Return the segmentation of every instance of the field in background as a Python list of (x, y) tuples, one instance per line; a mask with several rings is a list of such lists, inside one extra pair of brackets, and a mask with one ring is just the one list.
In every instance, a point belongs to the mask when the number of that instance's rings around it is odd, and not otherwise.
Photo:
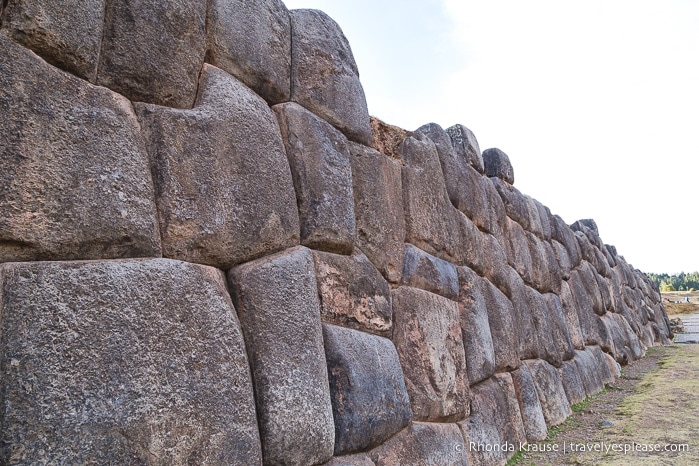
[[(699, 291), (695, 291), (691, 292), (687, 291), (677, 291), (673, 292), (665, 292), (661, 293), (663, 300), (663, 304), (669, 317), (678, 315), (699, 313)], [(689, 303), (684, 302), (686, 297), (689, 297), (690, 301)], [(680, 303), (675, 303), (680, 300)], [(666, 299), (669, 299), (669, 303)]]

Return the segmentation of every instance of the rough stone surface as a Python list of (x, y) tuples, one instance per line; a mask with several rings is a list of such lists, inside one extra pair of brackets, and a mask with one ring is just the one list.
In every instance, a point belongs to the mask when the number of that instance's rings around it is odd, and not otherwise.
[(402, 169), (402, 179), (406, 234), (406, 241), (433, 255), (461, 266), (462, 248), (468, 244), (459, 238), (458, 211), (452, 206), (447, 194), (438, 155), (434, 143), (423, 135), (418, 134), (407, 138), (401, 144), (399, 149), (404, 165)]
[(553, 215), (551, 218), (552, 238), (562, 244), (567, 251), (570, 262), (572, 268), (576, 267), (580, 262), (581, 258), (581, 253), (579, 245), (573, 232), (563, 220), (558, 215)]
[(518, 348), (518, 339), (513, 336), (516, 328), (515, 313), (513, 306), (509, 299), (496, 287), (486, 280), (482, 280), (480, 283), (481, 290), (486, 306), (495, 355), (496, 370), (500, 371), (505, 370), (511, 370), (519, 367)]
[(340, 456), (334, 457), (323, 466), (376, 466), (366, 453), (359, 453), (359, 454)]
[[(466, 421), (459, 423), (465, 438), (470, 444), (468, 449), (472, 465), (484, 465), (504, 464), (526, 440), (526, 434), (512, 378), (509, 373), (500, 373), (473, 387), (472, 398), (472, 414)], [(495, 445), (501, 446), (507, 443), (511, 446), (507, 448), (494, 448)]]
[(424, 421), (450, 422), (462, 419), (469, 414), (469, 395), (465, 356), (457, 303), (429, 292), (409, 287), (401, 287), (393, 290), (394, 321), (393, 340), (398, 351), (404, 372), (415, 420)]
[(381, 153), (395, 159), (400, 160), (399, 146), (402, 141), (412, 133), (404, 129), (384, 122), (378, 118), (370, 117), (370, 121), (373, 137), (373, 142), (372, 146)]
[(339, 455), (368, 449), (378, 445), (408, 425), (412, 418), (412, 413), (397, 352), (392, 342), (388, 339), (333, 325), (323, 324), (323, 332), (335, 428), (335, 455)]
[(459, 283), (459, 299), (458, 303), (461, 319), (462, 334), (465, 352), (467, 371), (470, 385), (473, 385), (486, 379), (494, 374), (496, 365), (493, 341), (491, 334), (486, 302), (481, 291), (484, 285), (480, 282), (484, 280), (467, 267), (458, 267)]
[(564, 361), (564, 362), (561, 368), (559, 368), (559, 372), (565, 393), (571, 406), (585, 400), (586, 396), (586, 391), (578, 367), (575, 360)]
[(229, 271), (229, 280), (247, 346), (256, 396), (258, 420), (265, 464), (313, 464), (328, 461), (333, 455), (335, 432), (320, 316), (320, 306), (311, 251), (303, 247), (298, 247), (239, 266)]
[(320, 10), (291, 10), (292, 41), (291, 99), (318, 115), (340, 130), (351, 140), (367, 145), (372, 144), (372, 134), (365, 96), (359, 77), (359, 73), (349, 44), (337, 23)]
[(549, 427), (562, 423), (572, 412), (571, 408), (558, 371), (554, 367), (541, 359), (524, 361), (531, 372), (539, 398), (546, 423)]
[(24, 46), (29, 48), (50, 63), (89, 81), (94, 82), (98, 64), (104, 19), (105, 0), (62, 0), (47, 2), (36, 0), (9, 0), (3, 12), (2, 26), (3, 32)]
[(295, 186), (301, 225), (301, 240), (302, 244), (315, 249), (347, 254), (352, 252), (355, 235), (355, 225), (351, 167), (348, 147), (346, 138), (329, 124), (295, 103), (279, 104), (273, 108), (278, 116)]
[(392, 466), (396, 465), (407, 466), (469, 466), (465, 447), (465, 442), (459, 428), (454, 424), (442, 424), (415, 422), (381, 446), (368, 453), (376, 466)]
[(150, 104), (135, 104), (152, 162), (163, 244), (163, 254), (167, 257), (215, 266), (224, 269), (299, 244), (299, 221), (290, 169), (275, 116), (263, 100), (240, 82), (223, 71), (205, 64), (201, 79), (200, 94), (193, 110), (172, 109)]
[(502, 337), (506, 341), (513, 341), (516, 346), (518, 355), (520, 359), (532, 359), (538, 357), (540, 352), (539, 345), (539, 337), (529, 302), (529, 288), (515, 271), (511, 269), (509, 286), (510, 290), (509, 298), (511, 299), (513, 315), (511, 319), (515, 334), (515, 338), (509, 337), (506, 332)]
[(574, 356), (574, 346), (569, 332), (566, 318), (562, 302), (558, 295), (551, 293), (544, 295), (548, 308), (548, 315), (551, 323), (552, 331), (551, 336), (555, 342), (558, 352), (563, 360), (571, 360)]
[(506, 254), (509, 265), (515, 269), (528, 285), (534, 285), (534, 274), (533, 263), (529, 246), (529, 241), (526, 232), (519, 223), (507, 217), (506, 222), (506, 231), (508, 236)]
[(579, 318), (574, 299), (570, 286), (566, 280), (561, 285), (561, 289), (560, 298), (566, 322), (567, 329), (574, 348), (580, 350), (584, 349), (585, 343), (580, 324)]
[(597, 369), (597, 362), (589, 347), (584, 350), (576, 350), (576, 355), (574, 359), (580, 378), (586, 394), (588, 396), (594, 395), (604, 388), (604, 383), (602, 379), (602, 374)]
[(450, 137), (454, 148), (458, 157), (463, 158), (476, 170), (483, 175), (484, 171), (484, 165), (482, 156), (478, 142), (473, 132), (461, 124), (458, 124), (446, 129), (446, 131)]
[(484, 165), (485, 174), (490, 177), (496, 177), (501, 179), (510, 184), (514, 184), (514, 172), (508, 156), (502, 150), (495, 148), (487, 149), (482, 154)]
[(128, 100), (106, 89), (96, 87), (46, 64), (43, 60), (0, 34), (0, 106), (3, 122), (0, 126), (0, 261), (94, 259), (161, 255), (156, 212), (148, 159), (141, 137), (138, 123)]
[(356, 244), (367, 256), (389, 282), (396, 283), (400, 281), (403, 265), (405, 230), (402, 196), (401, 165), (397, 162), (371, 148), (350, 142), (350, 159), (352, 171), (352, 183), (356, 224)]
[(458, 300), (459, 290), (458, 277), (456, 267), (452, 264), (436, 257), (432, 256), (410, 244), (405, 245), (404, 265), (401, 284), (422, 289), (442, 296), (454, 300)]
[(536, 387), (530, 371), (526, 364), (511, 373), (515, 391), (519, 405), (525, 431), (527, 441), (531, 443), (543, 440), (548, 436), (547, 425), (543, 413), (541, 404), (539, 400)]
[(193, 2), (186, 0), (111, 0), (106, 3), (104, 32), (97, 76), (97, 83), (122, 94), (131, 100), (179, 108), (191, 108), (195, 100), (199, 75), (204, 59), (206, 48), (206, 2)]
[(281, 0), (267, 0), (252, 2), (241, 0), (209, 0), (207, 12), (207, 49), (206, 60), (238, 78), (271, 104), (275, 104), (288, 101), (290, 97), (291, 47), (291, 22), (288, 10)]
[(392, 317), (391, 294), (388, 284), (363, 253), (357, 251), (351, 256), (347, 256), (323, 252), (313, 251), (321, 308), (321, 317), (323, 321), (384, 336), (388, 335), (392, 327)]
[(1, 464), (205, 464), (262, 464), (252, 386), (244, 342), (222, 272), (212, 268), (164, 259), (110, 261), (15, 263), (0, 265), (2, 329), (3, 341), (0, 386), (3, 420), (0, 455)]

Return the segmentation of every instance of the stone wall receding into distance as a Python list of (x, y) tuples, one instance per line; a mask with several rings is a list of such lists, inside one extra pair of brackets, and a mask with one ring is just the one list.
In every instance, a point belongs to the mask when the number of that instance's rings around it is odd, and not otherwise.
[(511, 452), (494, 451), (486, 446), (538, 441), (571, 413), (571, 405), (601, 390), (627, 362), (642, 357), (649, 346), (669, 343), (670, 331), (657, 286), (601, 240), (594, 220), (581, 220), (570, 226), (539, 202), (519, 192), (508, 156), (498, 149), (480, 150), (474, 133), (460, 124), (446, 129), (431, 123), (409, 132), (370, 117), (351, 48), (338, 25), (320, 10), (288, 10), (280, 0), (7, 0), (2, 2), (0, 57), (0, 464), (422, 465), (503, 464)]

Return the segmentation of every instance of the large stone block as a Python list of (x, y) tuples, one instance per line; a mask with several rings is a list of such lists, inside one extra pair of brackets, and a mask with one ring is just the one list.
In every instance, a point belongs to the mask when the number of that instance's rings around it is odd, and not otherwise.
[(356, 228), (356, 244), (367, 256), (389, 282), (396, 283), (400, 281), (403, 265), (405, 230), (402, 195), (401, 167), (398, 162), (368, 147), (350, 142), (350, 159), (352, 171), (352, 182)]
[(97, 83), (122, 94), (131, 100), (179, 108), (191, 108), (195, 101), (199, 77), (206, 50), (206, 14), (207, 2), (183, 0), (111, 0), (106, 2), (105, 22), (97, 78)]
[(372, 135), (365, 95), (359, 77), (359, 73), (349, 44), (337, 23), (320, 10), (291, 10), (292, 42), (291, 99), (324, 119), (344, 133), (351, 140), (367, 145), (372, 144)]
[(368, 455), (369, 454), (363, 453), (357, 454), (342, 456), (333, 457), (330, 461), (324, 464), (324, 466), (375, 466), (375, 465)]
[(399, 354), (415, 419), (421, 421), (449, 422), (462, 419), (469, 414), (469, 395), (465, 356), (457, 303), (429, 292), (409, 287), (401, 287), (393, 290), (394, 324), (393, 339)]
[(484, 280), (467, 267), (458, 267), (459, 283), (459, 299), (458, 304), (461, 317), (462, 334), (466, 359), (466, 364), (469, 382), (472, 385), (488, 378), (495, 373), (495, 352), (490, 327), (486, 302), (481, 291), (484, 285), (480, 282)]
[[(518, 324), (512, 302), (496, 287), (487, 280), (481, 280), (479, 283), (488, 315), (488, 317), (495, 355), (496, 370), (500, 371), (505, 370), (511, 370), (519, 367), (518, 346), (518, 338), (514, 337)], [(521, 339), (522, 334), (518, 335)]]
[(552, 248), (556, 259), (558, 263), (558, 267), (562, 280), (568, 280), (570, 277), (570, 273), (573, 267), (572, 266), (569, 254), (568, 254), (567, 250), (562, 244), (555, 240), (552, 240), (550, 244)]
[(586, 397), (586, 392), (576, 361), (573, 359), (564, 362), (561, 368), (559, 368), (559, 372), (566, 395), (571, 406), (577, 403), (584, 401)]
[(402, 168), (402, 180), (406, 233), (406, 241), (439, 258), (461, 265), (462, 248), (468, 247), (468, 243), (461, 240), (461, 228), (459, 224), (459, 211), (452, 206), (448, 197), (438, 155), (434, 143), (423, 135), (418, 134), (407, 138), (401, 143), (399, 150), (404, 164)]
[(597, 369), (598, 364), (590, 348), (585, 348), (585, 350), (576, 350), (576, 355), (573, 361), (575, 362), (580, 378), (586, 394), (588, 396), (594, 395), (604, 389), (604, 383), (602, 379), (602, 374)]
[(472, 414), (468, 419), (459, 424), (468, 443), (467, 449), (473, 466), (502, 465), (519, 449), (520, 443), (526, 442), (526, 434), (512, 378), (508, 372), (499, 374), (473, 387), (472, 398)]
[(568, 324), (562, 302), (558, 295), (552, 293), (548, 293), (544, 295), (548, 309), (548, 316), (551, 323), (551, 336), (555, 342), (558, 352), (563, 360), (571, 360), (574, 356), (574, 346), (568, 328)]
[(456, 267), (452, 264), (436, 257), (432, 256), (410, 244), (405, 245), (404, 265), (401, 284), (428, 291), (456, 301), (459, 294), (459, 287), (457, 271)]
[(499, 242), (493, 235), (486, 233), (481, 233), (480, 251), (483, 273), (484, 276), (502, 291), (506, 294), (509, 289), (510, 274), (512, 270), (508, 264), (506, 254)]
[(370, 121), (374, 143), (370, 145), (382, 154), (400, 161), (401, 157), (398, 149), (401, 142), (412, 133), (402, 128), (386, 123), (379, 119), (371, 116)]
[(31, 49), (47, 61), (84, 79), (94, 82), (97, 68), (103, 31), (105, 0), (62, 0), (47, 2), (36, 0), (5, 0), (2, 23), (3, 32), (21, 44)]
[(365, 450), (378, 445), (408, 425), (412, 418), (412, 412), (397, 351), (390, 340), (358, 331), (332, 325), (323, 324), (323, 332), (335, 427), (335, 456)]
[(333, 455), (335, 432), (320, 316), (320, 306), (311, 251), (302, 246), (241, 265), (229, 271), (229, 279), (248, 350), (257, 403), (257, 412), (265, 464), (314, 464), (328, 461)]
[(534, 442), (544, 440), (548, 435), (547, 427), (535, 384), (528, 366), (526, 364), (511, 373), (515, 391), (519, 405), (527, 441)]
[(524, 305), (528, 310), (532, 318), (538, 342), (538, 358), (542, 359), (559, 368), (563, 360), (561, 350), (565, 343), (565, 333), (561, 326), (559, 320), (558, 325), (554, 325), (554, 319), (559, 316), (552, 314), (551, 306), (555, 304), (552, 300), (550, 304), (543, 295), (531, 287), (525, 287), (524, 293), (520, 297)]
[(520, 224), (508, 217), (506, 220), (506, 232), (507, 236), (506, 253), (509, 265), (513, 267), (529, 286), (534, 284), (534, 271), (527, 233)]
[(391, 294), (389, 286), (377, 270), (361, 252), (356, 252), (351, 256), (315, 251), (313, 253), (321, 307), (321, 317), (323, 321), (384, 336), (388, 335), (392, 327), (392, 315)]
[(507, 216), (521, 225), (526, 230), (531, 230), (530, 224), (529, 207), (527, 197), (521, 193), (518, 189), (499, 178), (495, 177), (490, 177), (490, 182), (497, 190), (505, 207)]
[(296, 190), (301, 227), (301, 243), (311, 248), (346, 254), (350, 254), (353, 248), (355, 232), (354, 204), (352, 186), (352, 174), (346, 137), (327, 123), (296, 103), (279, 104), (273, 108), (278, 116)]
[(463, 158), (476, 170), (483, 175), (484, 167), (483, 160), (479, 145), (473, 132), (461, 124), (458, 124), (446, 129), (446, 131), (450, 137), (454, 148), (458, 157)]
[(486, 198), (488, 202), (488, 213), (490, 220), (486, 229), (489, 233), (493, 234), (500, 243), (503, 249), (507, 250), (506, 238), (505, 233), (507, 214), (505, 205), (495, 186), (494, 179), (482, 176), (481, 181), (483, 185)]
[(581, 253), (580, 248), (574, 233), (566, 223), (557, 215), (553, 215), (551, 218), (552, 238), (562, 244), (565, 248), (568, 254), (572, 268), (576, 267), (581, 261)]
[(565, 392), (558, 370), (554, 367), (545, 361), (538, 359), (525, 361), (527, 366), (531, 372), (542, 409), (546, 423), (549, 427), (562, 423), (572, 412), (571, 407)]
[(581, 334), (586, 345), (593, 345), (600, 344), (601, 340), (599, 329), (594, 311), (592, 302), (584, 283), (584, 276), (577, 269), (571, 272), (571, 276), (568, 283), (573, 299), (574, 306), (577, 311)]
[(244, 342), (222, 272), (212, 268), (164, 259), (106, 261), (11, 263), (0, 265), (0, 312), (3, 316), (0, 388), (3, 423), (1, 435), (0, 464), (205, 464), (261, 464), (261, 453), (252, 386)]
[(484, 150), (482, 155), (484, 163), (485, 174), (490, 177), (496, 177), (501, 179), (510, 185), (514, 185), (514, 172), (508, 156), (501, 149), (494, 148)]
[(153, 187), (147, 155), (141, 138), (139, 126), (129, 101), (106, 89), (94, 86), (48, 65), (34, 54), (0, 34), (0, 105), (3, 123), (0, 127), (0, 261), (89, 259), (152, 256), (161, 256)]
[(460, 429), (454, 424), (443, 424), (415, 422), (379, 447), (368, 453), (376, 466), (392, 466), (396, 465), (407, 466), (468, 466), (469, 462), (465, 449), (465, 443)]
[(511, 301), (513, 315), (512, 319), (514, 332), (514, 338), (509, 334), (505, 333), (502, 338), (507, 339), (516, 345), (518, 355), (519, 359), (531, 359), (536, 358), (540, 354), (539, 339), (539, 334), (537, 329), (529, 302), (529, 288), (517, 273), (512, 268), (510, 274), (509, 287), (510, 291), (508, 296)]
[(569, 283), (566, 281), (562, 281), (560, 298), (566, 322), (569, 335), (574, 348), (580, 350), (584, 349), (585, 343), (580, 323), (575, 301)]
[(275, 116), (263, 100), (240, 82), (225, 72), (210, 65), (204, 65), (199, 98), (193, 110), (182, 110), (147, 104), (135, 104), (152, 161), (164, 256), (228, 269), (238, 264), (299, 244), (299, 223), (294, 190), (287, 158)]
[(235, 76), (270, 103), (275, 104), (288, 101), (290, 97), (291, 49), (291, 22), (288, 10), (281, 0), (267, 0), (252, 2), (241, 0), (209, 0), (207, 12), (207, 61)]

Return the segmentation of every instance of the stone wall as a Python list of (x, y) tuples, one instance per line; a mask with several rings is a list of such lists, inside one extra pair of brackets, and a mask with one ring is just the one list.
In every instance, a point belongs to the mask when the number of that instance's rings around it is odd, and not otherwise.
[(513, 186), (514, 172), (507, 155), (497, 149), (480, 150), (475, 135), (461, 124), (445, 129), (432, 123), (410, 132), (370, 118), (350, 46), (336, 23), (321, 11), (287, 10), (281, 0), (80, 0), (10, 0), (2, 3), (0, 46), (0, 464), (277, 464), (388, 465), (503, 464), (511, 452), (483, 451), (486, 445), (537, 441), (571, 413), (571, 405), (602, 389), (628, 361), (642, 357), (649, 346), (668, 343), (670, 332), (657, 287), (602, 240), (592, 219), (570, 225)]

